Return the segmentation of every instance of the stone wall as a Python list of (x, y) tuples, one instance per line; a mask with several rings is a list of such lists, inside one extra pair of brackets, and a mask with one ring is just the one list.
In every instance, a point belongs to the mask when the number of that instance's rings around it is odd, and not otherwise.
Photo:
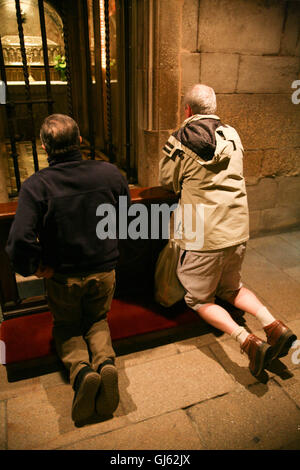
[[(299, 79), (300, 63), (300, 2), (280, 0), (176, 0), (169, 1), (161, 0), (159, 4), (160, 23), (166, 25), (157, 29), (158, 61), (155, 71), (159, 78), (157, 83), (162, 87), (158, 110), (158, 121), (148, 134), (145, 128), (144, 151), (140, 160), (140, 184), (157, 184), (157, 165), (164, 140), (184, 118), (182, 98), (187, 89), (195, 83), (201, 82), (213, 87), (217, 94), (218, 109), (217, 113), (223, 121), (235, 127), (241, 136), (245, 148), (244, 173), (246, 178), (250, 211), (251, 233), (256, 234), (266, 231), (285, 229), (300, 224), (300, 105), (292, 104), (291, 95), (295, 90), (291, 88), (292, 82)], [(177, 13), (174, 24), (172, 15)], [(167, 3), (168, 13), (163, 10)], [(178, 87), (180, 95), (178, 105)]]
[(252, 234), (300, 224), (300, 105), (293, 104), (291, 98), (293, 90), (291, 86), (294, 80), (299, 79), (300, 63), (300, 1), (256, 0), (184, 0), (182, 20), (181, 66), (182, 74), (182, 96), (191, 84), (198, 81), (213, 87), (217, 93), (218, 109), (217, 113), (223, 121), (235, 127), (241, 136), (245, 148), (244, 169), (248, 190)]
[(154, 186), (158, 184), (158, 162), (161, 154), (161, 150), (171, 131), (177, 127), (180, 121), (181, 72), (180, 63), (182, 15), (182, 0), (143, 0), (137, 2), (137, 37), (136, 41), (137, 57), (137, 123), (138, 131), (137, 142), (138, 164), (138, 181), (141, 186)]

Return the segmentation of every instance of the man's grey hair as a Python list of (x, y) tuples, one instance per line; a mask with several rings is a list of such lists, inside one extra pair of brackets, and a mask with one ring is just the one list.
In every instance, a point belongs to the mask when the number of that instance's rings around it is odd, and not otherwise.
[(184, 106), (188, 105), (191, 107), (193, 114), (214, 114), (217, 108), (216, 101), (216, 96), (214, 91), (212, 88), (202, 84), (195, 84), (192, 88), (188, 90), (184, 98)]

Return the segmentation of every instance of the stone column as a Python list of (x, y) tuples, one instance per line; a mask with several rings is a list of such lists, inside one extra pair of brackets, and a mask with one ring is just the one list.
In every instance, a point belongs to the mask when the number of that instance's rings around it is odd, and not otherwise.
[(137, 114), (138, 134), (137, 138), (138, 166), (138, 183), (143, 186), (158, 186), (158, 164), (162, 154), (162, 147), (172, 131), (178, 127), (180, 119), (180, 58), (182, 11), (183, 0), (142, 0), (137, 3), (137, 20), (138, 24), (137, 33)]

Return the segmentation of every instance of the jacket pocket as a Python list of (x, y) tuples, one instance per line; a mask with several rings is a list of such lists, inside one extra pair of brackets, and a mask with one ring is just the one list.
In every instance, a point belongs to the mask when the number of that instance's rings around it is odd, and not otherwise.
[(182, 266), (186, 256), (186, 250), (182, 250), (183, 252), (181, 253), (180, 260), (180, 266)]

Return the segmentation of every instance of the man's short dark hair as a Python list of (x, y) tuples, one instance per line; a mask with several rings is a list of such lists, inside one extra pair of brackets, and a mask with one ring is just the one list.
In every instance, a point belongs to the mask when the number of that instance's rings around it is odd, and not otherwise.
[(69, 116), (62, 114), (52, 114), (46, 118), (42, 124), (40, 131), (40, 136), (42, 143), (45, 147), (47, 154), (51, 156), (63, 154), (80, 148), (80, 132), (77, 123)]

